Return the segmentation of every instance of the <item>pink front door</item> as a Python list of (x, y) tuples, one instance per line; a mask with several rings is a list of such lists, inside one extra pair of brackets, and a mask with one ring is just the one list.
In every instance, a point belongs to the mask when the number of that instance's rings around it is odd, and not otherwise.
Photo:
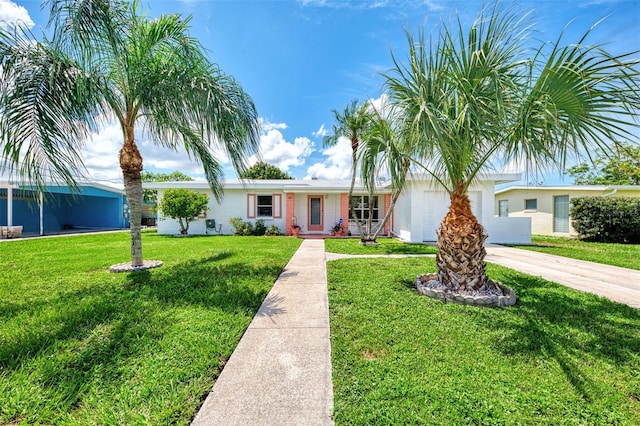
[(309, 195), (308, 198), (308, 227), (307, 227), (309, 231), (324, 231), (324, 208), (323, 204), (324, 196), (322, 195)]

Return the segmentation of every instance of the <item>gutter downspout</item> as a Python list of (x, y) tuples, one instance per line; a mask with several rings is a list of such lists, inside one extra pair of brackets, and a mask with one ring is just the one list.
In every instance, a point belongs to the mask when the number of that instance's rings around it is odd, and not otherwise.
[(609, 197), (615, 195), (617, 192), (617, 188), (613, 188), (611, 192), (607, 194), (603, 194), (603, 197)]

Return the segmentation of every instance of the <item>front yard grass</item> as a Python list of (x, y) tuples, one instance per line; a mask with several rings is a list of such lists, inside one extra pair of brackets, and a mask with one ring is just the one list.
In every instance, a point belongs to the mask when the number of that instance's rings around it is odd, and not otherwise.
[(0, 246), (0, 424), (188, 424), (268, 292), (301, 241), (295, 238), (275, 237), (208, 237), (176, 238), (149, 233), (143, 233), (144, 258), (162, 260), (166, 263), (161, 268), (130, 274), (111, 274), (107, 270), (110, 265), (129, 260), (129, 233), (114, 233), (4, 242)]
[(374, 254), (378, 255), (385, 254), (433, 254), (437, 253), (437, 246), (419, 243), (406, 243), (394, 238), (377, 238), (378, 245), (362, 245), (358, 238), (335, 238), (325, 239), (325, 251), (333, 253), (361, 255)]
[(403, 424), (487, 424), (640, 425), (640, 310), (494, 265), (488, 265), (489, 276), (517, 290), (518, 305), (507, 308), (483, 308), (448, 304), (416, 294), (412, 280), (419, 274), (436, 271), (434, 259), (350, 259), (328, 262), (328, 269), (335, 415), (336, 425)]
[(640, 270), (640, 245), (636, 244), (622, 244), (591, 242), (581, 241), (577, 239), (550, 236), (532, 235), (532, 245), (516, 246), (518, 248), (577, 259), (627, 268), (632, 269)]

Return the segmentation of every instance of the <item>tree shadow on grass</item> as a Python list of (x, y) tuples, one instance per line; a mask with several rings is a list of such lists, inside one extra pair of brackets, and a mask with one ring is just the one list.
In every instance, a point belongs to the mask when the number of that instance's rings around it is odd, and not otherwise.
[[(21, 331), (3, 342), (0, 349), (0, 366), (8, 372), (27, 369), (37, 379), (45, 394), (49, 393), (61, 411), (71, 409), (82, 400), (86, 383), (99, 380), (107, 384), (120, 382), (117, 364), (126, 364), (128, 360), (149, 351), (148, 343), (163, 339), (164, 328), (182, 320), (175, 317), (173, 308), (194, 308), (194, 315), (202, 310), (220, 312), (220, 318), (234, 318), (235, 328), (248, 325), (284, 266), (264, 262), (257, 266), (233, 260), (228, 253), (220, 254), (148, 271), (129, 273), (119, 282), (110, 281), (72, 291), (62, 292), (53, 297), (12, 308), (12, 319), (26, 318)], [(231, 346), (236, 343), (230, 341), (220, 346)]]
[(611, 365), (626, 366), (632, 369), (639, 368), (637, 355), (640, 351), (640, 311), (595, 295), (578, 291), (535, 277), (504, 269), (500, 277), (502, 283), (516, 290), (518, 297), (518, 305), (506, 309), (500, 320), (496, 320), (496, 310), (477, 309), (471, 314), (489, 322), (491, 328), (504, 338), (494, 341), (493, 346), (507, 356), (531, 356), (539, 358), (551, 357), (556, 361), (568, 380), (585, 401), (592, 401), (597, 397), (594, 384), (590, 381), (589, 376), (574, 359), (600, 359)]

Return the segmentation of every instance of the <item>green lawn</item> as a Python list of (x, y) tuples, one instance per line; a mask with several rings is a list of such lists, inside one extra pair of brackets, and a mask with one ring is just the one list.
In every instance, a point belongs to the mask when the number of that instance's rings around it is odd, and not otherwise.
[(371, 254), (435, 254), (438, 248), (433, 245), (423, 244), (418, 243), (414, 244), (405, 243), (397, 239), (391, 238), (377, 238), (378, 245), (362, 245), (358, 238), (338, 238), (334, 239), (325, 239), (325, 252), (360, 255)]
[(640, 245), (636, 244), (620, 244), (589, 242), (581, 241), (576, 239), (550, 236), (535, 235), (531, 237), (533, 245), (517, 246), (519, 248), (550, 254), (622, 267), (640, 270)]
[(519, 300), (517, 305), (507, 308), (485, 308), (446, 304), (417, 294), (412, 282), (417, 274), (435, 271), (434, 259), (349, 259), (330, 262), (328, 268), (335, 415), (336, 425), (406, 424), (463, 425), (549, 424), (562, 425), (640, 425), (640, 310), (493, 265), (488, 266), (489, 275), (515, 289)]
[(0, 424), (188, 424), (277, 277), (301, 242), (296, 238), (274, 237), (209, 237), (177, 238), (143, 233), (144, 258), (164, 260), (162, 268), (131, 274), (109, 274), (108, 266), (128, 260), (130, 243), (127, 232), (5, 242), (0, 245)]

